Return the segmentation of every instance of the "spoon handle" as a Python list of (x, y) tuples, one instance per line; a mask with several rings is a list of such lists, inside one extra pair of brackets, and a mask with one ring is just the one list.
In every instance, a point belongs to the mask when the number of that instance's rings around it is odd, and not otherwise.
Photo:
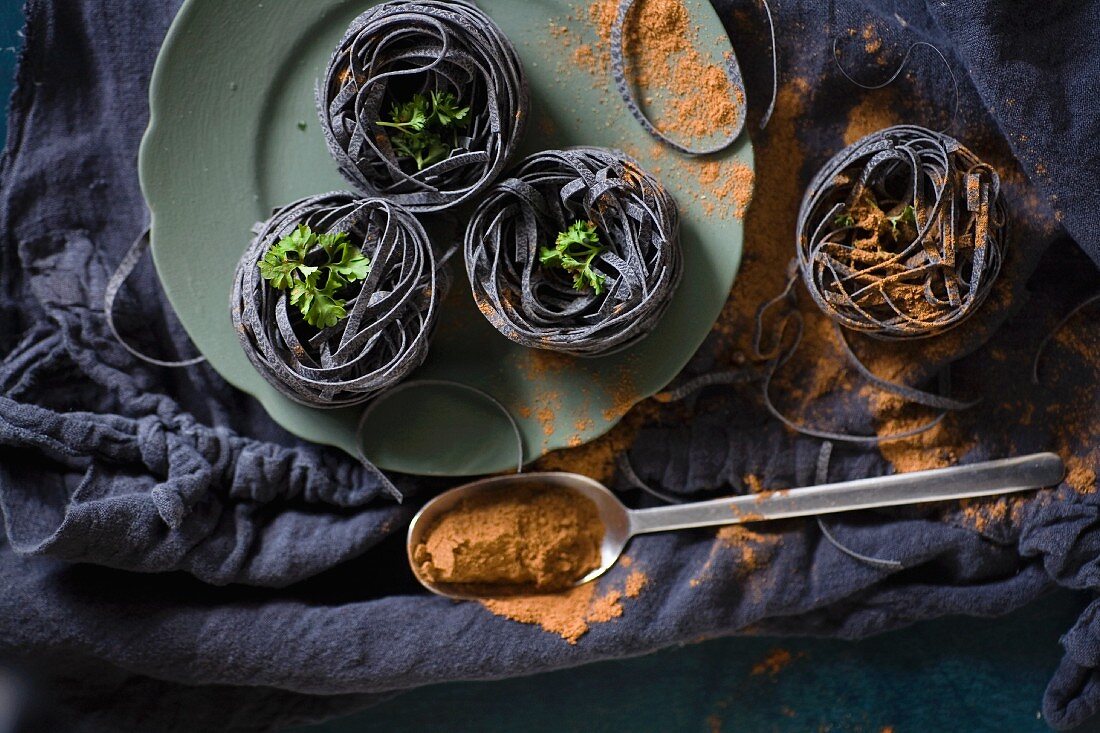
[(1030, 455), (948, 468), (907, 473), (699, 502), (630, 511), (630, 535), (636, 534), (822, 514), (1018, 492), (1056, 485), (1063, 479), (1065, 469), (1062, 460), (1054, 453), (1039, 453)]

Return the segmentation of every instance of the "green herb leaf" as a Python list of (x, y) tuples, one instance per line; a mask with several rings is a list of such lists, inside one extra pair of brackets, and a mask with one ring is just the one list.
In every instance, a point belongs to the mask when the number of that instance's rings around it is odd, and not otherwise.
[(556, 249), (552, 249), (547, 247), (541, 247), (539, 256), (541, 264), (546, 267), (561, 267), (561, 252)]
[(855, 224), (853, 217), (849, 214), (838, 214), (834, 219), (834, 226), (843, 227), (851, 227)]
[(396, 153), (400, 156), (404, 156), (416, 159), (419, 157), (423, 142), (422, 137), (405, 134), (400, 134), (391, 137), (391, 143)]
[[(371, 262), (358, 247), (352, 244), (346, 232), (316, 234), (307, 226), (299, 225), (293, 232), (272, 245), (258, 264), (261, 276), (277, 289), (290, 291), (289, 302), (300, 311), (307, 323), (317, 328), (331, 327), (346, 317), (345, 301), (337, 297), (337, 293), (351, 282), (365, 279), (370, 270)], [(305, 265), (306, 257), (311, 257), (314, 265)], [(322, 277), (325, 284), (321, 286)]]
[(348, 236), (346, 232), (337, 232), (318, 235), (317, 240), (317, 245), (324, 249), (330, 260), (331, 260), (338, 248), (349, 242)]
[(303, 267), (305, 257), (316, 240), (310, 229), (301, 225), (288, 235), (280, 240), (266, 253), (259, 264), (261, 276), (278, 289), (287, 289), (292, 286), (295, 272)]
[(294, 254), (299, 261), (303, 261), (310, 250), (316, 244), (316, 236), (308, 226), (300, 225), (288, 235), (280, 240), (277, 244), (278, 251), (284, 254)]
[(604, 276), (588, 268), (584, 268), (575, 272), (573, 285), (574, 289), (580, 290), (587, 286), (591, 286), (597, 296), (603, 292)]
[(330, 272), (324, 287), (315, 290), (308, 312), (304, 313), (307, 322), (317, 328), (325, 328), (334, 326), (341, 320), (347, 317), (344, 300), (336, 297), (339, 290), (347, 284), (340, 276)]
[(451, 148), (442, 141), (438, 134), (432, 133), (425, 133), (425, 140), (421, 155), (417, 160), (418, 169), (422, 169), (441, 160), (445, 159)]
[(601, 244), (594, 222), (576, 221), (566, 231), (558, 233), (554, 248), (542, 247), (539, 255), (542, 266), (559, 268), (574, 275), (573, 288), (580, 290), (586, 287), (592, 287), (596, 295), (602, 294), (606, 277), (592, 268), (592, 263), (606, 248)]
[(411, 100), (401, 105), (395, 104), (391, 107), (391, 121), (379, 121), (379, 125), (393, 127), (406, 132), (412, 131), (417, 132), (423, 130), (428, 123), (430, 113), (428, 99), (422, 94), (417, 93)]
[(443, 127), (454, 126), (465, 126), (470, 107), (459, 108), (457, 96), (449, 92), (441, 92), (433, 91), (431, 94), (434, 119)]
[(574, 245), (584, 248), (601, 247), (595, 224), (589, 221), (576, 221), (565, 231), (558, 234), (556, 240), (557, 247), (564, 250)]
[(305, 319), (308, 323), (318, 329), (331, 327), (347, 317), (344, 301), (333, 297), (319, 290), (314, 295), (309, 304), (308, 309), (304, 312)]
[(912, 205), (906, 205), (900, 214), (890, 217), (886, 217), (891, 223), (893, 232), (896, 236), (897, 233), (899, 222), (906, 222), (914, 225), (916, 224), (915, 211)]
[(371, 262), (359, 249), (348, 242), (344, 242), (341, 250), (339, 259), (331, 263), (329, 267), (330, 275), (339, 275), (347, 282), (353, 282), (365, 279), (370, 272)]
[(299, 308), (303, 315), (307, 313), (311, 306), (313, 298), (317, 290), (317, 279), (319, 275), (319, 270), (315, 268), (302, 280), (296, 280), (291, 288), (290, 297), (291, 304)]
[(299, 263), (286, 257), (281, 253), (273, 249), (268, 251), (258, 265), (262, 278), (270, 282), (273, 288), (284, 290), (290, 288), (295, 281), (294, 274), (298, 267)]
[[(378, 121), (379, 125), (395, 128), (389, 138), (397, 156), (411, 158), (419, 171), (444, 159), (457, 144), (457, 127), (465, 126), (470, 108), (459, 108), (457, 96), (449, 92), (432, 91), (429, 98), (422, 94), (415, 94), (410, 102), (392, 105), (391, 121)], [(452, 145), (445, 143), (438, 132), (445, 128), (452, 128)]]

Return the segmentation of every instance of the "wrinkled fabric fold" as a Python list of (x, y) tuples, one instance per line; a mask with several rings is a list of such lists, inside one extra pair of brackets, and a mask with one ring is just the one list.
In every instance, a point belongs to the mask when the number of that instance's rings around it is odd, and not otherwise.
[[(57, 231), (23, 240), (18, 247), (29, 311), (42, 314), (0, 364), (0, 444), (8, 457), (0, 468), (0, 496), (12, 548), (22, 554), (96, 563), (139, 572), (186, 571), (209, 583), (284, 586), (312, 576), (365, 551), (395, 530), (409, 513), (382, 496), (394, 491), (391, 481), (372, 466), (364, 465), (340, 452), (299, 443), (281, 444), (242, 436), (225, 424), (205, 425), (162, 390), (165, 371), (140, 366), (112, 337), (100, 308), (108, 272), (103, 249), (82, 229)], [(200, 366), (187, 374), (201, 383), (217, 377)], [(40, 481), (25, 480), (23, 463), (32, 463)], [(130, 325), (145, 306), (131, 302), (128, 313)], [(48, 504), (35, 496), (52, 483)], [(146, 276), (144, 293), (159, 292)], [(186, 338), (177, 335), (176, 342), (186, 349)]]

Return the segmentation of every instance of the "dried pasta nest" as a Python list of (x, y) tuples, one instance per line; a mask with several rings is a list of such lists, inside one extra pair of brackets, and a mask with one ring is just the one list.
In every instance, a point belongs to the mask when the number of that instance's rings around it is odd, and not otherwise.
[[(423, 227), (409, 212), (383, 199), (359, 199), (347, 192), (335, 192), (306, 198), (276, 210), (271, 218), (256, 227), (256, 235), (238, 264), (231, 296), (231, 316), (245, 354), (266, 380), (288, 398), (308, 406), (334, 408), (359, 404), (403, 379), (424, 360), (445, 282), (436, 266), (436, 258)], [(259, 264), (272, 245), (303, 224), (318, 233), (346, 232), (351, 243), (371, 261), (365, 279), (349, 283), (335, 294), (345, 301), (346, 316), (330, 327), (317, 328), (306, 322), (299, 309), (291, 304), (288, 290), (279, 290), (261, 276)], [(313, 264), (323, 253), (315, 246), (304, 260)]]
[[(583, 356), (596, 356), (624, 349), (648, 335), (668, 307), (682, 274), (678, 208), (674, 200), (658, 180), (621, 152), (591, 147), (540, 152), (524, 159), (510, 175), (491, 189), (475, 212), (466, 231), (464, 246), (465, 265), (478, 308), (504, 336), (523, 346)], [(573, 274), (559, 268), (548, 267), (539, 260), (542, 249), (555, 247), (556, 236), (577, 221), (593, 223), (605, 248), (592, 263), (592, 270), (603, 279), (599, 293), (594, 287), (577, 288)]]
[(951, 137), (917, 126), (893, 126), (867, 136), (835, 155), (812, 180), (804, 196), (797, 225), (799, 267), (807, 289), (822, 311), (842, 326), (887, 339), (921, 338), (942, 333), (967, 319), (985, 301), (1002, 266), (1008, 233), (1007, 214), (996, 171)]
[[(477, 7), (462, 0), (445, 2), (396, 0), (375, 6), (354, 20), (339, 44), (318, 87), (317, 106), (327, 144), (342, 174), (357, 188), (419, 212), (435, 211), (461, 204), (485, 189), (502, 171), (522, 140), (529, 112), (528, 86), (516, 50), (497, 25)], [(408, 156), (395, 153), (392, 128), (377, 123), (387, 121), (393, 109), (417, 94), (429, 95), (433, 92), (453, 94), (460, 106), (470, 110), (460, 129), (446, 131), (447, 156), (420, 169)]]

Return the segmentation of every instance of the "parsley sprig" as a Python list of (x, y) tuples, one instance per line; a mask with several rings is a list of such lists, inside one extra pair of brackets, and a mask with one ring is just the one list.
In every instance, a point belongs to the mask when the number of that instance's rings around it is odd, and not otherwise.
[(345, 301), (336, 295), (349, 283), (365, 279), (370, 270), (371, 262), (349, 239), (345, 232), (317, 234), (305, 225), (299, 225), (295, 230), (272, 245), (258, 264), (261, 276), (277, 289), (290, 291), (290, 303), (298, 308), (307, 323), (316, 328), (331, 327), (347, 316)]
[(574, 275), (573, 287), (578, 290), (591, 286), (597, 296), (602, 293), (606, 277), (592, 269), (592, 264), (596, 257), (605, 250), (599, 239), (595, 224), (590, 221), (576, 221), (566, 231), (558, 233), (554, 248), (544, 247), (540, 249), (540, 261), (543, 266), (560, 268)]
[[(392, 106), (389, 121), (378, 121), (379, 125), (394, 128), (389, 140), (397, 154), (411, 158), (420, 170), (445, 158), (457, 144), (457, 129), (466, 126), (470, 107), (460, 108), (454, 94), (447, 92), (432, 91), (429, 96), (420, 93), (414, 94), (410, 101)], [(451, 144), (444, 141), (443, 134), (447, 130), (451, 131)]]
[(900, 221), (916, 225), (915, 211), (912, 205), (906, 205), (902, 211), (897, 216), (887, 216), (886, 218), (891, 224), (893, 233), (896, 237), (898, 233), (898, 226)]
[[(896, 239), (899, 233), (899, 224), (906, 223), (916, 225), (915, 211), (912, 205), (906, 205), (901, 212), (893, 216), (887, 216), (880, 214), (887, 223), (888, 221), (891, 227), (891, 232)], [(849, 228), (856, 225), (856, 219), (849, 213), (840, 213), (835, 216), (833, 222), (834, 226), (844, 228)], [(871, 205), (877, 209), (877, 206), (871, 198)]]

